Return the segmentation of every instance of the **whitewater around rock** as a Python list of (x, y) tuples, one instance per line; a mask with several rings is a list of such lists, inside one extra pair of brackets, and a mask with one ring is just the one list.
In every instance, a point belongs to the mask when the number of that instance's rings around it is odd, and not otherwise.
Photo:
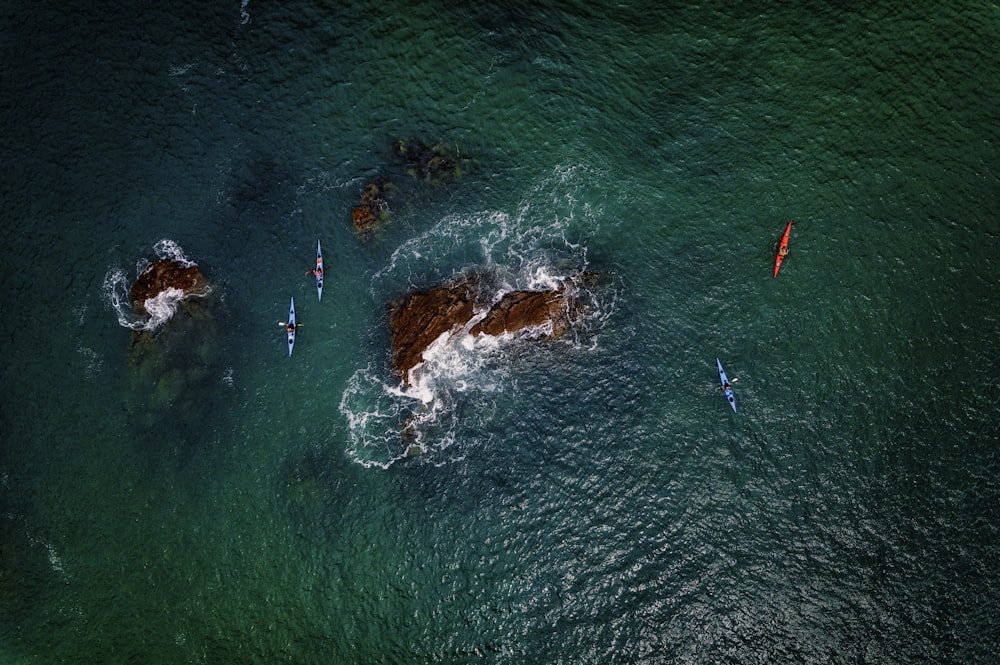
[(392, 304), (389, 317), (393, 369), (409, 387), (412, 383), (411, 373), (418, 370), (425, 360), (424, 353), (432, 344), (451, 341), (462, 336), (477, 337), (483, 335), (497, 337), (516, 334), (525, 339), (538, 340), (557, 338), (584, 315), (586, 309), (577, 294), (579, 281), (591, 278), (587, 272), (563, 279), (555, 288), (543, 290), (496, 290), (488, 288), (481, 274), (472, 274), (450, 283), (429, 290), (412, 293)]

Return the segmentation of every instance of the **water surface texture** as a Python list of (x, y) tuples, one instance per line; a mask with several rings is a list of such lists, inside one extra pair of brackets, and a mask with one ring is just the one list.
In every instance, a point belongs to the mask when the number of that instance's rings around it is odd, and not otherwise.
[[(850, 11), (829, 3), (503, 2), (232, 2), (95, 4), (70, 10), (45, 1), (0, 10), (2, 333), (7, 353), (0, 374), (0, 659), (3, 663), (987, 663), (1000, 653), (1000, 436), (997, 381), (1000, 319), (1000, 6), (995, 2), (879, 2)], [(580, 270), (590, 271), (587, 316), (558, 341), (487, 339), (433, 349), (419, 384), (406, 389), (390, 371), (388, 304), (410, 292), (477, 271), (498, 291), (545, 288)], [(143, 266), (165, 254), (199, 264), (212, 292), (169, 319), (151, 345), (135, 346), (126, 290)], [(429, 182), (393, 159), (400, 140), (445, 145), (462, 157), (459, 177)], [(355, 234), (350, 216), (368, 182), (382, 176), (396, 182), (391, 221), (364, 238)], [(302, 327), (291, 359), (280, 327), (292, 296)], [(771, 274), (777, 240), (792, 218), (791, 252), (776, 279)], [(319, 238), (328, 268), (322, 303), (310, 276)], [(736, 414), (717, 388), (716, 357), (735, 381)]]

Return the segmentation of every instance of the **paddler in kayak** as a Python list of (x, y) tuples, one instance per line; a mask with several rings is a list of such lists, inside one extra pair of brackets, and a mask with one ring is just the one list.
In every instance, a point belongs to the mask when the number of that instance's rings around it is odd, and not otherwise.
[(315, 269), (308, 270), (304, 273), (308, 275), (310, 274), (314, 275), (318, 279), (323, 279), (323, 270), (319, 268)]
[(284, 326), (287, 333), (294, 333), (301, 324), (292, 323), (288, 322), (289, 323), (279, 321), (277, 322), (279, 326)]

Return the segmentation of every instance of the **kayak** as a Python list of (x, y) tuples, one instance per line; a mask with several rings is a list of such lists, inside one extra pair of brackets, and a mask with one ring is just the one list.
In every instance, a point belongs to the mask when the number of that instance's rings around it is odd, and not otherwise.
[(720, 360), (717, 357), (717, 363), (720, 380), (720, 384), (723, 388), (727, 399), (734, 412), (736, 412), (736, 407), (734, 394), (732, 388), (724, 388), (729, 382)]
[(290, 329), (286, 326), (288, 351), (289, 357), (291, 357), (295, 341), (296, 331), (295, 324), (296, 326), (296, 321), (294, 303), (294, 298), (291, 298), (288, 322)]
[(320, 241), (317, 241), (316, 266), (315, 272), (316, 278), (316, 283), (318, 298), (321, 302), (322, 296), (324, 271), (323, 264), (323, 259), (321, 250)]
[(774, 265), (773, 277), (776, 277), (781, 266), (788, 252), (788, 245), (790, 232), (792, 224), (792, 220), (789, 220), (780, 242), (777, 252)]

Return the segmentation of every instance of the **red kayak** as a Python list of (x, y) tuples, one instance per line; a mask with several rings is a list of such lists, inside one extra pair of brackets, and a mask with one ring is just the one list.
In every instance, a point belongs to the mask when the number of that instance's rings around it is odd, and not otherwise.
[(792, 225), (792, 221), (789, 220), (780, 242), (777, 252), (774, 265), (773, 277), (776, 277), (783, 262), (788, 253), (788, 245), (790, 232)]

